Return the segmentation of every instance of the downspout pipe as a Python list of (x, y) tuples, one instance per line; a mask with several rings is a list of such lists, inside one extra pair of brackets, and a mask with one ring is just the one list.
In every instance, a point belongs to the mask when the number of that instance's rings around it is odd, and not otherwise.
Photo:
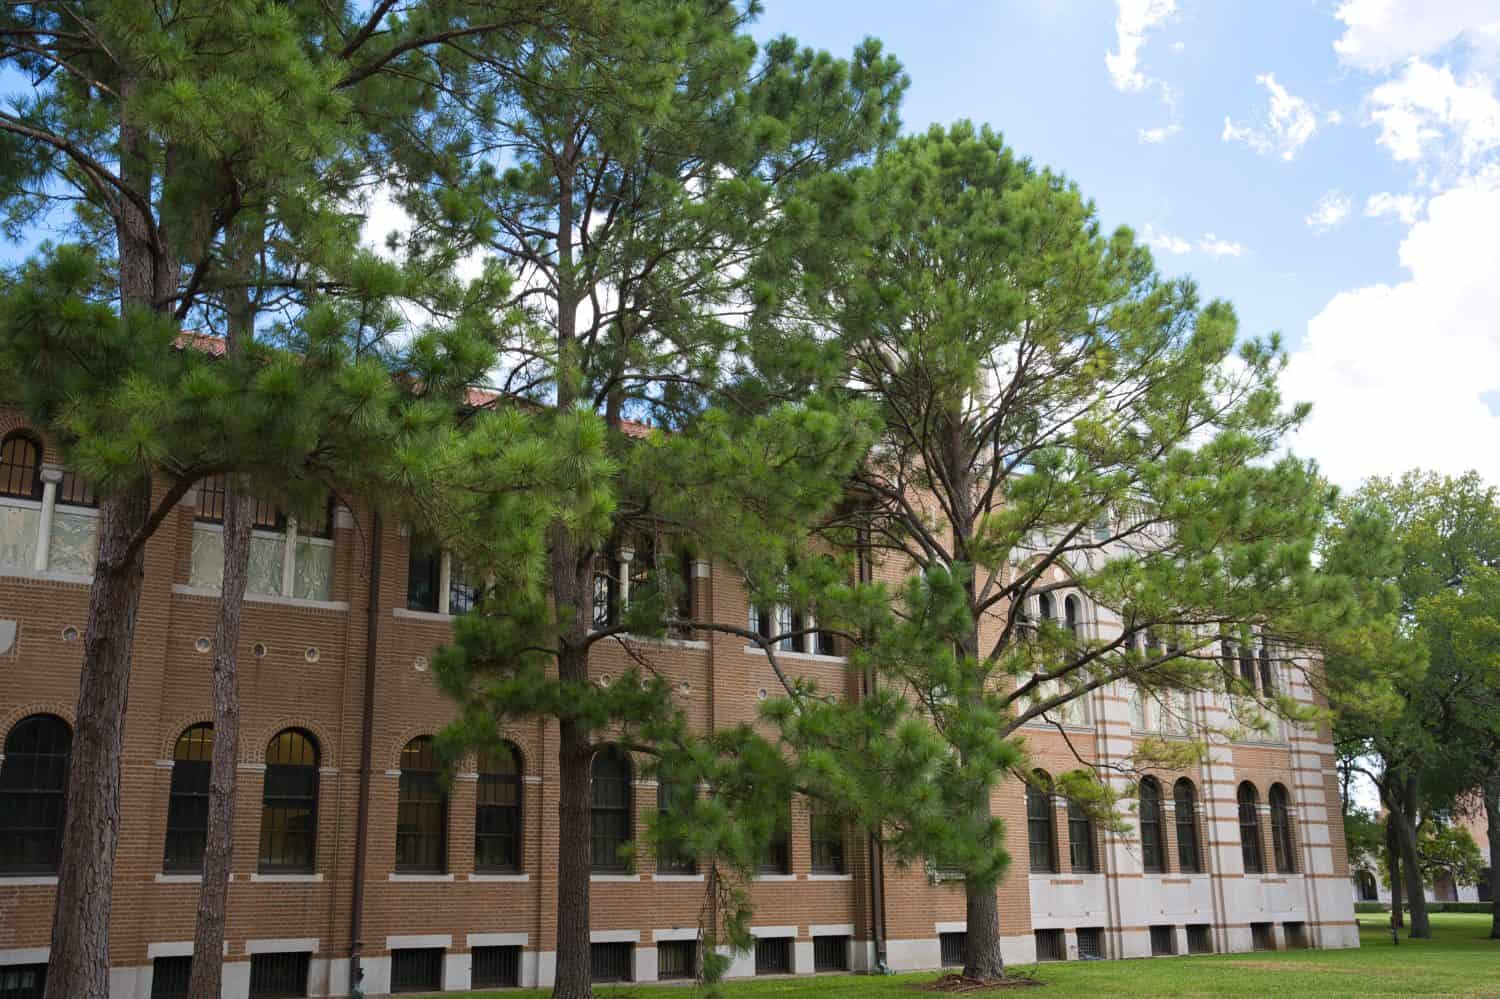
[(367, 611), (364, 681), (362, 700), (361, 746), (356, 833), (350, 924), (350, 998), (360, 999), (364, 996), (362, 958), (362, 924), (366, 871), (373, 750), (373, 732), (379, 613), (383, 549), (383, 517), (377, 509), (373, 514)]
[[(880, 837), (877, 831), (869, 833), (868, 844), (870, 879), (870, 899), (871, 929), (875, 947), (876, 965), (875, 972), (882, 975), (892, 974), (887, 962), (887, 946), (885, 928), (885, 889), (883, 879), (883, 860)], [(858, 574), (861, 585), (873, 582), (873, 567), (871, 559), (868, 530), (861, 529), (858, 562)], [(873, 666), (866, 665), (863, 680), (864, 696), (869, 697), (875, 692), (877, 680)]]

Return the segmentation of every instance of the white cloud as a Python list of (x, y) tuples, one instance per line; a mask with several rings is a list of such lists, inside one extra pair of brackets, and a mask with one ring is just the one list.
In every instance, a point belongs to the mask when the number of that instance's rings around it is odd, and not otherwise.
[(1334, 49), (1343, 62), (1366, 70), (1386, 69), (1411, 57), (1431, 54), (1462, 38), (1474, 44), (1491, 46), (1500, 35), (1500, 0), (1345, 0), (1334, 14), (1344, 25), (1344, 32), (1334, 43)]
[(1158, 144), (1179, 133), (1182, 127), (1178, 124), (1174, 123), (1154, 128), (1138, 130), (1138, 137), (1140, 142), (1148, 144)]
[(1491, 80), (1481, 74), (1471, 74), (1460, 82), (1447, 66), (1437, 67), (1418, 59), (1411, 61), (1398, 76), (1376, 87), (1370, 94), (1371, 118), (1382, 128), (1377, 141), (1399, 162), (1416, 162), (1434, 153), (1457, 158), (1465, 166), (1489, 151), (1500, 148), (1500, 103)]
[(1365, 203), (1364, 215), (1371, 218), (1394, 217), (1409, 225), (1417, 220), (1423, 205), (1423, 199), (1410, 193), (1396, 194), (1385, 192), (1380, 192), (1370, 196)]
[(1305, 217), (1305, 222), (1309, 227), (1318, 232), (1326, 231), (1344, 222), (1352, 212), (1352, 200), (1340, 190), (1334, 188), (1321, 196), (1310, 214)]
[(1117, 0), (1117, 13), (1115, 24), (1118, 51), (1107, 52), (1105, 58), (1106, 65), (1115, 88), (1123, 92), (1143, 91), (1153, 80), (1139, 69), (1141, 51), (1149, 31), (1176, 11), (1175, 0)]
[(1149, 247), (1160, 252), (1176, 255), (1186, 254), (1191, 251), (1192, 247), (1188, 241), (1171, 234), (1157, 231), (1148, 223), (1144, 228), (1142, 234), (1142, 241)]
[(1500, 450), (1490, 445), (1500, 438), (1500, 417), (1491, 411), (1484, 397), (1500, 388), (1500, 327), (1492, 318), (1500, 312), (1500, 283), (1494, 280), (1491, 246), (1500, 225), (1500, 186), (1473, 184), (1447, 191), (1429, 201), (1426, 218), (1415, 224), (1401, 244), (1398, 258), (1410, 277), (1394, 285), (1375, 284), (1336, 295), (1308, 324), (1305, 343), (1294, 352), (1282, 385), (1288, 400), (1313, 400), (1313, 414), (1294, 442), (1297, 452), (1316, 458), (1335, 481), (1350, 487), (1371, 474), (1394, 474), (1417, 465), (1453, 474), (1474, 467), (1492, 481), (1500, 480)]
[(1258, 153), (1264, 155), (1275, 154), (1284, 160), (1291, 161), (1299, 151), (1318, 131), (1318, 110), (1311, 102), (1290, 93), (1277, 82), (1273, 73), (1260, 74), (1255, 80), (1269, 91), (1267, 112), (1258, 123), (1235, 122), (1226, 116), (1221, 137), (1222, 141), (1243, 141)]
[(1212, 233), (1205, 233), (1198, 243), (1198, 249), (1203, 253), (1215, 258), (1221, 258), (1226, 256), (1235, 257), (1242, 256), (1246, 251), (1246, 247), (1240, 243), (1219, 238)]

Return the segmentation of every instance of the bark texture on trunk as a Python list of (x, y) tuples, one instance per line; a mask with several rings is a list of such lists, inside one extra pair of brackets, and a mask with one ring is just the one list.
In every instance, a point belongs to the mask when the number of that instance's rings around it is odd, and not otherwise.
[(995, 979), (1005, 976), (1005, 966), (1000, 944), (997, 890), (992, 886), (985, 890), (974, 888), (966, 889), (966, 926), (964, 976), (981, 979)]
[(1490, 857), (1489, 887), (1491, 895), (1492, 919), (1490, 939), (1500, 939), (1500, 773), (1495, 773), (1487, 777), (1483, 785), (1483, 795), (1487, 824), (1487, 834)]
[(247, 580), (252, 518), (252, 500), (241, 484), (228, 477), (225, 489), (223, 578), (211, 669), (211, 684), (214, 715), (214, 742), (211, 760), (209, 806), (203, 873), (194, 936), (193, 959), (188, 991), (189, 999), (219, 999), (221, 992), (224, 930), (232, 857), (240, 720), (237, 653)]
[(99, 562), (91, 587), (74, 736), (72, 746), (45, 999), (108, 999), (111, 890), (120, 816), (120, 771), (134, 631), (143, 583), (143, 550), (127, 555), (130, 544), (150, 510), (150, 483), (143, 481), (123, 492), (104, 498), (100, 503)]
[(557, 999), (589, 999), (592, 995), (591, 980), (590, 908), (591, 844), (590, 772), (592, 746), (587, 734), (577, 722), (563, 721), (560, 727), (559, 786), (559, 845), (557, 883), (557, 974), (553, 995)]
[(1392, 901), (1392, 925), (1398, 928), (1405, 926), (1402, 908), (1403, 894), (1401, 875), (1400, 853), (1393, 824), (1387, 816), (1386, 827), (1386, 858)]
[(1409, 910), (1409, 937), (1415, 939), (1431, 939), (1431, 930), (1422, 877), (1416, 830), (1409, 807), (1416, 798), (1416, 778), (1407, 778), (1402, 782), (1399, 801), (1388, 801), (1389, 823), (1394, 826)]

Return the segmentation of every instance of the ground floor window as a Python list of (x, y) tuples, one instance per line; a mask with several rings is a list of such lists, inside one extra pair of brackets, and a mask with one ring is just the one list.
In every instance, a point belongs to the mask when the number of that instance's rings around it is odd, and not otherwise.
[(847, 971), (849, 967), (849, 950), (850, 938), (844, 935), (814, 937), (814, 972)]
[(659, 941), (657, 945), (658, 963), (658, 978), (665, 980), (678, 980), (695, 978), (697, 970), (697, 952), (698, 942), (694, 940)]
[(1204, 954), (1213, 953), (1212, 930), (1209, 924), (1194, 924), (1187, 927), (1188, 954)]
[(191, 967), (191, 956), (155, 957), (153, 964), (151, 999), (187, 999)]
[(941, 964), (945, 967), (955, 967), (964, 965), (964, 955), (966, 939), (966, 933), (959, 931), (939, 934)]
[(1062, 929), (1043, 929), (1035, 931), (1036, 959), (1040, 961), (1063, 961), (1067, 959), (1065, 934)]
[(47, 964), (38, 964), (16, 965), (0, 967), (0, 999), (42, 999), (45, 989)]
[(520, 986), (521, 947), (517, 946), (474, 947), (471, 954), (471, 984), (473, 988), (499, 988)]
[(308, 952), (277, 953), (257, 954), (252, 956), (249, 993), (250, 999), (294, 999), (308, 995), (307, 987), (310, 956)]
[(755, 945), (755, 975), (765, 975), (788, 974), (792, 972), (792, 938), (782, 937), (778, 938), (757, 938)]
[(1156, 925), (1150, 927), (1151, 950), (1153, 956), (1168, 956), (1176, 953), (1175, 940), (1175, 927), (1170, 925)]
[(595, 983), (628, 982), (632, 980), (632, 960), (634, 945), (628, 942), (596, 942), (591, 945), (591, 980)]
[(390, 988), (393, 993), (436, 991), (442, 989), (442, 977), (444, 950), (440, 948), (410, 948), (391, 951), (391, 977)]
[(1274, 927), (1272, 923), (1251, 923), (1252, 943), (1254, 951), (1272, 951), (1276, 950)]
[(1099, 927), (1087, 927), (1077, 929), (1078, 952), (1080, 959), (1104, 959), (1104, 946), (1103, 929)]

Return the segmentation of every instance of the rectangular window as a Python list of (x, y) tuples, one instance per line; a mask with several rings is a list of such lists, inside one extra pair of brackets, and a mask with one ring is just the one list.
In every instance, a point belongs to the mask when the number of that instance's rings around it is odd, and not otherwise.
[(294, 999), (308, 995), (307, 985), (310, 956), (309, 952), (288, 952), (252, 955), (249, 994), (250, 999)]
[(471, 985), (474, 989), (519, 987), (520, 982), (521, 948), (517, 946), (474, 947), (471, 953)]
[(13, 965), (0, 967), (0, 999), (43, 999), (48, 964), (41, 964)]
[(658, 978), (662, 980), (681, 980), (695, 978), (697, 973), (697, 958), (698, 942), (694, 940), (674, 940), (657, 942), (658, 968)]
[(1034, 932), (1037, 961), (1063, 961), (1067, 960), (1065, 934), (1062, 929), (1039, 929)]
[(1076, 929), (1079, 958), (1087, 960), (1102, 960), (1104, 956), (1104, 948), (1103, 929), (1099, 927), (1086, 927)]
[(845, 935), (819, 936), (814, 938), (814, 972), (848, 971), (849, 965), (850, 936)]
[(437, 991), (441, 990), (444, 952), (443, 948), (409, 948), (393, 950), (391, 954), (391, 972), (390, 989), (392, 993)]
[(940, 959), (942, 967), (958, 967), (964, 965), (964, 954), (966, 942), (966, 932), (959, 932), (939, 933), (940, 953)]
[[(689, 875), (697, 873), (697, 861), (684, 843), (675, 838), (658, 843), (656, 858), (657, 872), (663, 874)], [(683, 814), (689, 813), (693, 805), (694, 794), (688, 787), (675, 784), (659, 776), (657, 794), (659, 816), (666, 818), (677, 812)]]
[(769, 975), (790, 974), (792, 970), (792, 951), (793, 939), (789, 937), (757, 938), (755, 944), (755, 975)]
[(634, 945), (629, 942), (597, 942), (591, 944), (591, 982), (598, 983), (628, 982), (632, 980), (632, 961)]
[(1307, 943), (1306, 924), (1299, 921), (1294, 922), (1286, 922), (1282, 924), (1285, 948), (1289, 950), (1297, 950), (1306, 949)]
[(438, 612), (441, 565), (441, 553), (438, 548), (413, 540), (409, 553), (408, 566), (407, 609), (434, 613)]
[(845, 831), (843, 823), (836, 816), (814, 811), (810, 817), (811, 853), (812, 872), (816, 873), (841, 875), (847, 873), (845, 850)]
[(1175, 944), (1175, 927), (1170, 925), (1152, 925), (1150, 929), (1151, 950), (1153, 956), (1169, 956), (1176, 953)]
[(161, 957), (155, 958), (152, 963), (152, 974), (151, 999), (187, 999), (191, 966), (191, 956)]
[(761, 875), (785, 875), (791, 873), (791, 857), (789, 828), (790, 822), (789, 809), (783, 808), (777, 827), (766, 847), (766, 851), (757, 870)]
[(1070, 802), (1068, 816), (1069, 849), (1072, 873), (1095, 873), (1097, 868), (1094, 839), (1094, 828), (1090, 816), (1082, 807)]
[(1276, 950), (1274, 927), (1272, 923), (1265, 922), (1251, 923), (1253, 950), (1258, 951), (1272, 951)]
[(1206, 954), (1213, 953), (1212, 931), (1210, 924), (1193, 924), (1187, 926), (1187, 942), (1189, 954)]

